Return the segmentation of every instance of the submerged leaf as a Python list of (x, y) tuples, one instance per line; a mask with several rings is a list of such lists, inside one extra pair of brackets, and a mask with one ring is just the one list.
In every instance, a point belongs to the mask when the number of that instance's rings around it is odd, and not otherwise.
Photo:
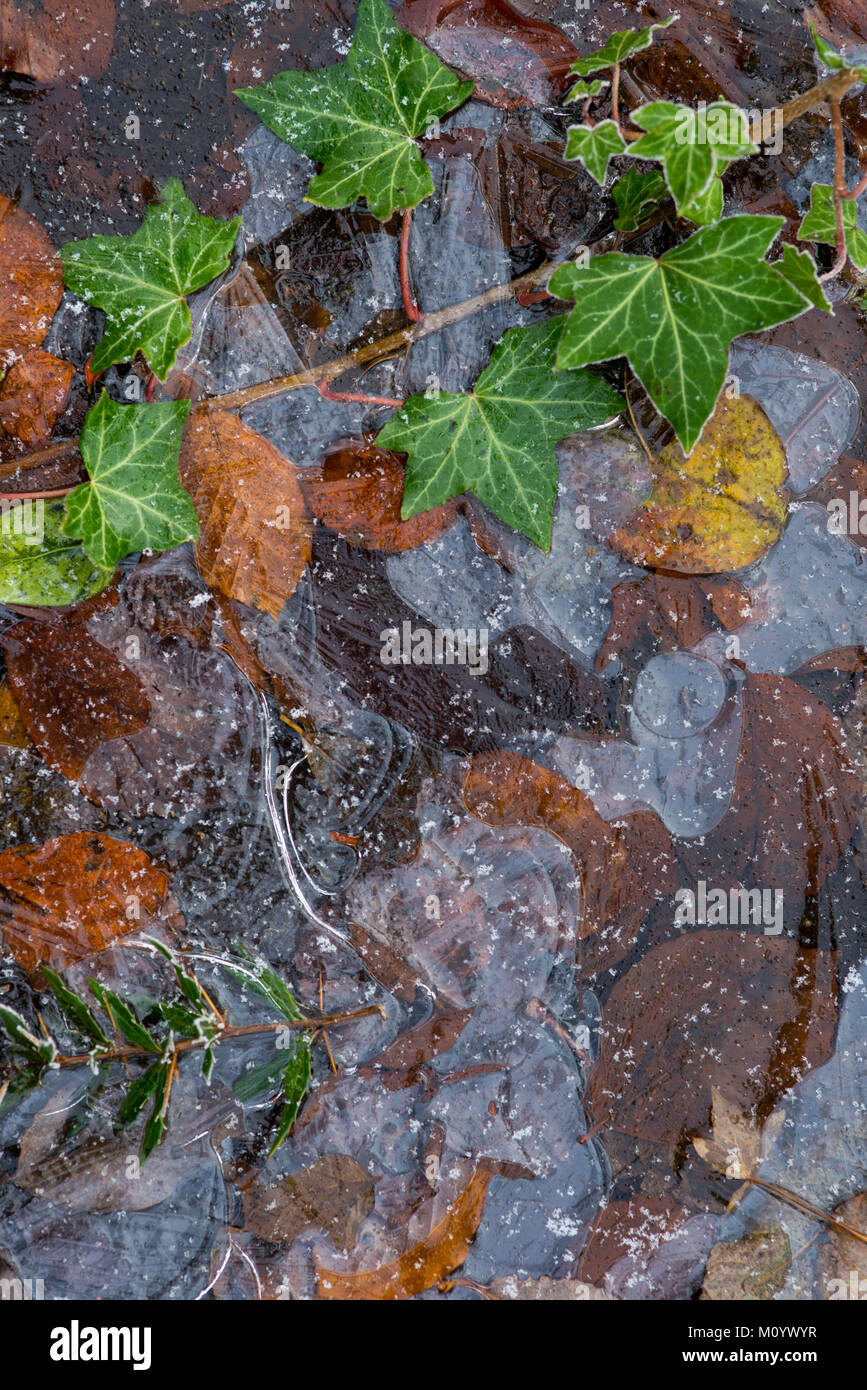
[(0, 192), (0, 369), (7, 368), (18, 358), (41, 343), (62, 297), (63, 283), (61, 263), (47, 235), (37, 222)]
[(557, 478), (555, 443), (573, 433), (596, 426), (619, 414), (623, 401), (603, 380), (585, 372), (555, 372), (554, 361), (563, 320), (557, 317), (540, 324), (508, 330), (470, 393), (411, 396), (400, 412), (379, 431), (378, 444), (409, 453), (402, 515), (407, 518), (443, 503), (470, 488), (498, 517), (521, 530), (543, 550), (549, 547)]
[(625, 355), (659, 411), (671, 422), (685, 451), (692, 450), (710, 416), (727, 374), (730, 340), (743, 333), (760, 330), (796, 317), (810, 308), (810, 299), (776, 273), (763, 258), (783, 222), (779, 217), (741, 215), (728, 218), (698, 232), (658, 259), (611, 252), (593, 258), (586, 268), (570, 262), (556, 270), (548, 286), (552, 294), (575, 299), (575, 307), (567, 320), (558, 352), (558, 367), (571, 369)]
[(434, 121), (463, 102), (472, 90), (472, 82), (462, 82), (414, 38), (398, 27), (386, 0), (361, 0), (352, 45), (345, 63), (312, 72), (284, 71), (263, 85), (239, 90), (236, 94), (281, 138), (323, 165), (322, 173), (311, 180), (307, 199), (326, 207), (345, 207), (366, 196), (372, 214), (385, 221), (398, 208), (412, 207), (433, 191), (433, 180), (415, 141)]
[(34, 606), (64, 606), (76, 604), (98, 593), (112, 581), (113, 569), (96, 565), (79, 542), (66, 535), (63, 529), (65, 509), (62, 501), (25, 503), (5, 503), (0, 528), (0, 603)]
[(149, 205), (142, 225), (132, 236), (96, 237), (64, 245), (61, 250), (65, 284), (82, 298), (104, 310), (106, 317), (105, 333), (93, 353), (89, 368), (95, 376), (114, 363), (129, 361), (141, 350), (155, 374), (163, 381), (173, 365), (179, 347), (190, 338), (191, 320), (185, 296), (206, 284), (227, 269), (241, 219), (224, 222), (200, 215), (177, 179), (168, 180), (159, 203)]
[(75, 370), (73, 365), (37, 348), (32, 348), (23, 358), (12, 365), (0, 385), (0, 433), (15, 439), (28, 448), (34, 449), (47, 442), (56, 421), (65, 405)]
[(745, 567), (759, 559), (781, 535), (788, 514), (784, 484), (787, 473), (785, 450), (774, 428), (758, 404), (748, 396), (722, 397), (693, 452), (687, 458), (676, 441), (661, 451), (653, 466), (652, 492), (632, 518), (609, 538), (609, 543), (634, 564), (692, 574), (715, 574)]
[(67, 516), (63, 532), (82, 539), (85, 550), (98, 565), (113, 568), (122, 557), (137, 550), (171, 548), (199, 536), (199, 526), (193, 502), (178, 480), (178, 464), (183, 426), (191, 404), (187, 401), (137, 405), (117, 405), (104, 390), (97, 405), (89, 412), (81, 436), (81, 452), (91, 481), (75, 488), (66, 498)]
[(200, 535), (195, 551), (203, 579), (229, 597), (268, 613), (276, 621), (303, 574), (311, 552), (311, 522), (295, 466), (269, 442), (229, 412), (200, 408), (192, 414), (185, 430), (178, 468), (181, 483), (190, 493), (199, 519)]

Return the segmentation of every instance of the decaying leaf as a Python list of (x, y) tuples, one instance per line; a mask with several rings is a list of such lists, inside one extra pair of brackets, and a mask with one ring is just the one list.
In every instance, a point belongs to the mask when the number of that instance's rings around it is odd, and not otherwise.
[(4, 646), (10, 683), (26, 729), (48, 763), (73, 781), (78, 778), (91, 754), (104, 742), (131, 734), (147, 725), (151, 707), (145, 689), (131, 667), (121, 663), (89, 635), (79, 613), (53, 625), (28, 619), (6, 632)]
[(802, 947), (793, 940), (759, 935), (754, 931), (701, 930), (653, 948), (614, 985), (603, 1012), (599, 1058), (589, 1080), (584, 1102), (595, 1126), (607, 1127), (648, 1140), (676, 1144), (708, 1127), (714, 1087), (752, 1117), (767, 1114), (782, 1094), (801, 1076), (831, 1056), (836, 1019), (837, 968), (833, 954)]
[(35, 220), (0, 193), (0, 368), (7, 368), (18, 358), (40, 344), (62, 297), (63, 281), (61, 263), (47, 235)]
[(759, 405), (746, 395), (730, 399), (723, 395), (689, 458), (676, 441), (662, 450), (654, 465), (654, 489), (633, 517), (610, 537), (610, 543), (632, 563), (690, 574), (719, 573), (744, 567), (759, 559), (782, 534), (788, 508), (783, 487), (787, 472), (785, 450), (776, 432)]
[(0, 385), (0, 434), (16, 439), (29, 448), (35, 448), (48, 440), (56, 420), (64, 407), (75, 371), (73, 365), (39, 349), (34, 348), (12, 365)]
[(33, 749), (33, 745), (23, 722), (8, 679), (3, 679), (0, 683), (0, 743), (8, 747)]
[(445, 64), (476, 81), (475, 97), (504, 108), (551, 104), (562, 91), (577, 50), (569, 38), (553, 25), (527, 18), (503, 0), (457, 0), (444, 4), (442, 0), (405, 0), (396, 14), (401, 24), (436, 53)]
[(0, 0), (0, 69), (33, 77), (38, 84), (98, 76), (107, 66), (112, 50), (115, 26), (115, 0), (42, 0), (38, 7), (25, 0)]
[(462, 1192), (447, 1206), (428, 1234), (395, 1260), (373, 1269), (342, 1272), (327, 1268), (317, 1261), (318, 1295), (322, 1299), (345, 1300), (390, 1300), (411, 1298), (434, 1286), (463, 1263), (482, 1217), (487, 1190), (492, 1174), (490, 1169), (476, 1168)]
[[(712, 1139), (697, 1137), (692, 1141), (696, 1152), (717, 1171), (730, 1178), (745, 1180), (753, 1175), (758, 1165), (772, 1148), (785, 1119), (785, 1110), (775, 1110), (763, 1125), (757, 1124), (754, 1117), (735, 1102), (727, 1099), (717, 1087), (711, 1087), (712, 1105), (711, 1109)], [(732, 1206), (747, 1189), (744, 1185), (732, 1198)]]
[(33, 975), (43, 961), (59, 972), (73, 962), (107, 948), (121, 936), (180, 921), (166, 874), (135, 846), (100, 834), (82, 832), (55, 837), (42, 845), (15, 846), (0, 853), (0, 885), (8, 898), (0, 907), (5, 946), (22, 968)]
[(642, 902), (645, 913), (654, 897), (670, 890), (673, 862), (670, 839), (660, 819), (651, 811), (636, 812), (609, 824), (598, 815), (588, 794), (575, 788), (560, 775), (518, 755), (502, 751), (473, 755), (463, 789), (463, 802), (472, 815), (490, 825), (537, 825), (552, 832), (569, 847), (580, 867), (585, 901), (580, 933), (585, 938), (616, 919), (634, 903)]
[(826, 1299), (863, 1298), (867, 1280), (867, 1193), (861, 1192), (837, 1205), (832, 1214), (836, 1220), (863, 1233), (865, 1240), (860, 1240), (835, 1226), (828, 1226), (828, 1243), (819, 1252), (819, 1264), (823, 1285), (823, 1294)]
[(186, 427), (179, 465), (179, 477), (193, 498), (202, 533), (195, 549), (202, 577), (228, 597), (258, 608), (276, 619), (301, 578), (311, 553), (311, 527), (307, 505), (298, 481), (298, 469), (269, 442), (230, 413), (199, 408), (192, 415)]
[(578, 1272), (591, 1285), (598, 1285), (609, 1270), (623, 1258), (632, 1257), (643, 1263), (675, 1234), (689, 1214), (683, 1204), (668, 1196), (641, 1193), (629, 1199), (611, 1200), (598, 1212), (582, 1254)]
[(267, 1188), (254, 1183), (244, 1191), (244, 1228), (270, 1242), (290, 1244), (306, 1230), (318, 1230), (328, 1236), (336, 1248), (346, 1251), (352, 1250), (360, 1224), (373, 1208), (375, 1180), (351, 1155), (332, 1153)]
[(759, 1230), (731, 1242), (721, 1242), (714, 1246), (709, 1257), (701, 1293), (701, 1300), (722, 1301), (763, 1301), (771, 1299), (783, 1288), (791, 1261), (791, 1249), (788, 1237), (780, 1227), (773, 1226), (765, 1230)]
[(574, 1279), (562, 1278), (554, 1279), (544, 1276), (534, 1279), (520, 1280), (512, 1276), (495, 1279), (488, 1287), (489, 1292), (502, 1301), (608, 1301), (608, 1295), (601, 1289), (591, 1284)]
[(636, 673), (652, 656), (692, 647), (706, 635), (720, 627), (727, 631), (735, 630), (750, 617), (750, 595), (736, 580), (695, 579), (653, 573), (638, 580), (623, 581), (612, 589), (612, 614), (610, 626), (596, 657), (595, 668), (601, 673), (616, 658), (626, 671)]
[(399, 455), (389, 450), (377, 448), (370, 436), (340, 442), (331, 448), (316, 470), (307, 470), (302, 479), (303, 491), (316, 518), (353, 545), (394, 553), (405, 551), (436, 538), (453, 525), (458, 515), (453, 500), (402, 521), (401, 506), (406, 468)]

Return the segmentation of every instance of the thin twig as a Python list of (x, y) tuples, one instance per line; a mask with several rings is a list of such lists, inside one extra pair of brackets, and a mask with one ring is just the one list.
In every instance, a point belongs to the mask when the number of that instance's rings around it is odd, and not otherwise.
[(812, 1216), (817, 1220), (838, 1230), (862, 1243), (867, 1245), (867, 1234), (841, 1221), (811, 1204), (811, 1203), (786, 1189), (760, 1179), (749, 1176), (746, 1181), (760, 1187), (790, 1205)]
[[(215, 1039), (196, 1038), (184, 1039), (174, 1044), (173, 1051), (174, 1057), (188, 1051), (244, 1037), (288, 1030), (315, 1031), (353, 1021), (376, 1014), (384, 1018), (385, 1014), (381, 1005), (373, 1004), (352, 1011), (296, 1020), (280, 1020), (259, 1024), (225, 1026)], [(97, 1061), (120, 1060), (135, 1057), (156, 1057), (155, 1053), (147, 1048), (132, 1045), (116, 1047), (98, 1054)], [(59, 1067), (88, 1064), (91, 1060), (92, 1053), (67, 1055), (58, 1055), (55, 1060)]]

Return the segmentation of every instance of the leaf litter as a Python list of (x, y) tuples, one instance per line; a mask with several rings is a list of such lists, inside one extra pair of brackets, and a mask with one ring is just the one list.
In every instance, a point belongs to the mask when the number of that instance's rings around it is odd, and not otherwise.
[[(124, 567), (102, 603), (48, 616), (7, 611), (3, 630), (10, 690), (32, 746), (3, 750), (7, 796), (32, 797), (39, 835), (8, 829), (2, 858), (96, 835), (149, 860), (166, 894), (156, 915), (190, 942), (217, 948), (234, 927), (302, 988), (307, 1006), (364, 990), (385, 1001), (387, 1018), (331, 1040), (341, 1070), (331, 1080), (322, 1044), (312, 1093), (279, 1157), (269, 1163), (260, 1109), (244, 1111), (245, 1142), (214, 1132), (244, 1198), (244, 1233), (231, 1229), (273, 1297), (467, 1297), (662, 1296), (712, 1296), (721, 1245), (747, 1241), (752, 1272), (770, 1239), (767, 1289), (775, 1291), (802, 1216), (755, 1188), (733, 1210), (707, 1187), (702, 1208), (653, 1194), (659, 1159), (636, 1171), (637, 1197), (613, 1191), (608, 1160), (624, 1130), (653, 1148), (692, 1142), (697, 1166), (711, 1161), (721, 1099), (740, 1116), (740, 1150), (772, 1182), (781, 1151), (802, 1157), (787, 1182), (826, 1210), (860, 1221), (856, 1116), (845, 1111), (863, 905), (855, 830), (857, 788), (843, 725), (797, 673), (822, 653), (863, 643), (863, 586), (854, 545), (826, 529), (824, 502), (785, 508), (781, 491), (813, 488), (855, 438), (857, 398), (842, 355), (829, 365), (802, 318), (800, 351), (736, 341), (731, 368), (775, 427), (771, 533), (741, 550), (696, 560), (687, 580), (607, 544), (651, 498), (652, 475), (626, 426), (562, 442), (551, 552), (546, 557), (489, 517), (485, 535), (458, 506), (404, 521), (395, 508), (400, 460), (370, 443), (383, 412), (304, 391), (211, 423), (223, 435), (200, 469), (199, 574), (187, 554)], [(247, 247), (248, 263), (192, 300), (192, 330), (160, 399), (230, 390), (356, 348), (399, 306), (394, 231), (353, 214), (311, 212), (301, 202), (312, 167), (275, 197), (275, 143), (252, 139), (242, 148), (252, 186), (266, 190), (270, 223)], [(540, 224), (528, 153), (547, 133), (499, 123), (501, 114), (563, 87), (574, 46), (501, 5), (461, 5), (434, 29), (423, 5), (407, 4), (405, 23), (477, 85), (477, 97), (429, 140), (437, 198), (420, 205), (412, 231), (429, 311), (508, 277), (553, 235)], [(20, 1265), (35, 1248), (56, 1297), (97, 1291), (99, 1262), (115, 1262), (127, 1296), (196, 1296), (232, 1221), (212, 1218), (222, 1180), (207, 1155), (153, 1169), (146, 1188), (125, 1181), (109, 1148), (70, 1158), (68, 1175), (53, 1167), (57, 1128), (34, 1108), (1, 1118), (3, 1143), (29, 1142), (14, 1186), (28, 1195), (25, 1215), (0, 1206), (0, 1247)], [(279, 767), (310, 751), (288, 799), (300, 862), (321, 886), (351, 876), (347, 892), (311, 895), (327, 922), (373, 939), (364, 956), (329, 939), (281, 880), (262, 824), (257, 705), (224, 648), (249, 640), (255, 681), (280, 694)], [(405, 361), (371, 366), (362, 388), (384, 395), (471, 390), (494, 342), (539, 311), (512, 305), (415, 344)], [(673, 889), (700, 880), (787, 887), (782, 940), (724, 924), (673, 933)], [(381, 667), (380, 632), (409, 624), (490, 629), (490, 672)], [(3, 305), (19, 372), (40, 348), (60, 294), (49, 242), (13, 208), (8, 210), (37, 274), (31, 305)], [(92, 923), (64, 869), (60, 907), (49, 880), (27, 881), (42, 924), (124, 971), (97, 899)], [(228, 466), (268, 476), (293, 519), (287, 533), (250, 540), (221, 483)], [(33, 440), (50, 436), (61, 388), (21, 397), (9, 372), (10, 429)], [(683, 714), (683, 692), (703, 693), (686, 651), (718, 672), (740, 713)], [(696, 819), (685, 782), (700, 745), (713, 801)], [(498, 70), (485, 44), (506, 31), (533, 62)], [(332, 15), (343, 50), (320, 36), (314, 66), (346, 57), (353, 15)], [(39, 1003), (24, 974), (40, 952), (3, 966), (20, 1007)], [(778, 1143), (757, 1154), (755, 1137), (781, 1104), (787, 1115)], [(387, 990), (364, 966), (388, 953), (402, 982)], [(616, 1039), (637, 1025), (642, 1052), (624, 1069)], [(591, 240), (593, 187), (573, 176), (586, 206), (578, 233)], [(823, 1239), (826, 1281), (852, 1253)], [(688, 752), (660, 755), (679, 718)], [(504, 228), (501, 201), (519, 175), (520, 198)], [(627, 1245), (637, 1232), (648, 1272), (642, 1284)], [(188, 1080), (182, 1098), (195, 1114), (202, 1086)], [(291, 246), (290, 272), (280, 285), (279, 245)], [(131, 232), (143, 209), (127, 203), (122, 231)], [(104, 1220), (114, 1210), (130, 1213), (121, 1233)], [(315, 246), (326, 232), (338, 269)], [(216, 496), (227, 520), (208, 530)], [(797, 1296), (828, 1296), (806, 1278)], [(736, 1018), (719, 1004), (724, 980)], [(577, 524), (584, 498), (593, 522)]]

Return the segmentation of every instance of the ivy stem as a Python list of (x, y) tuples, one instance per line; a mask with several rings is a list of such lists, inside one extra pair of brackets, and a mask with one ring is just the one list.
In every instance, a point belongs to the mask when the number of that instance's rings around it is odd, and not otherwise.
[(412, 220), (412, 207), (403, 209), (403, 217), (400, 244), (399, 263), (399, 272), (401, 291), (404, 309), (411, 323), (420, 323), (424, 318), (416, 303), (410, 286), (409, 267), (409, 243)]
[(844, 269), (847, 259), (847, 253), (843, 207), (843, 202), (847, 194), (847, 188), (845, 178), (845, 141), (840, 104), (838, 97), (829, 98), (835, 147), (835, 172), (833, 194), (835, 225), (836, 256), (834, 264), (830, 270), (819, 277), (822, 282), (835, 278)]
[(867, 188), (867, 173), (864, 173), (863, 177), (853, 189), (848, 191), (844, 195), (846, 199), (853, 200), (858, 198)]
[(79, 484), (74, 484), (68, 487), (52, 490), (5, 493), (0, 493), (0, 502), (8, 500), (20, 501), (29, 500), (39, 500), (65, 496)]
[[(382, 1006), (373, 1004), (352, 1011), (296, 1020), (280, 1020), (261, 1024), (224, 1026), (215, 1039), (209, 1041), (203, 1038), (184, 1039), (174, 1044), (172, 1055), (175, 1060), (182, 1053), (238, 1038), (288, 1030), (297, 1030), (314, 1032), (376, 1014), (386, 1017)], [(153, 1050), (131, 1045), (117, 1047), (99, 1054), (98, 1061), (120, 1060), (135, 1057), (155, 1057)], [(54, 1059), (59, 1067), (83, 1065), (90, 1062), (92, 1053), (59, 1055)]]
[(611, 116), (615, 123), (619, 126), (620, 122), (619, 113), (619, 101), (620, 79), (621, 72), (619, 62), (613, 65), (610, 96), (611, 102)]
[(401, 408), (405, 402), (401, 399), (384, 397), (355, 392), (333, 392), (327, 383), (319, 383), (318, 388), (319, 392), (327, 400), (337, 402), (353, 402), (386, 406), (396, 408)]

